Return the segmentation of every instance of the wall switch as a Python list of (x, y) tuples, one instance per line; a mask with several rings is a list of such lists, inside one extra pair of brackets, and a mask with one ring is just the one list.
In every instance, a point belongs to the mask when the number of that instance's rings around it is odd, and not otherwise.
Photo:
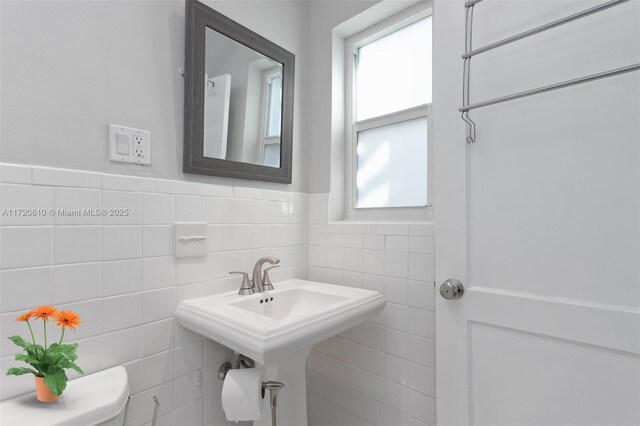
[(130, 139), (128, 135), (124, 133), (118, 133), (116, 134), (117, 138), (117, 144), (116, 151), (118, 155), (120, 155), (129, 156), (130, 152)]
[(142, 165), (150, 165), (150, 132), (143, 130), (128, 127), (114, 124), (110, 124), (109, 129), (110, 161), (124, 162)]

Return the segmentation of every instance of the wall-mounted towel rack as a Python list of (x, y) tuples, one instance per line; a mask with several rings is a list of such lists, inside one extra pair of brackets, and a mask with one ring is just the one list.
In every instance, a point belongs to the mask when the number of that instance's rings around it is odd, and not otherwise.
[(459, 110), (463, 119), (467, 124), (467, 143), (476, 143), (476, 124), (469, 116), (469, 111), (475, 109), (555, 90), (608, 77), (614, 76), (634, 71), (640, 70), (640, 63), (635, 64), (545, 86), (475, 103), (470, 103), (469, 96), (471, 65), (471, 58), (474, 56), (565, 24), (621, 4), (630, 0), (612, 0), (596, 6), (557, 20), (534, 28), (476, 49), (472, 48), (473, 7), (483, 0), (470, 0), (465, 3), (465, 52), (462, 56), (463, 61), (463, 105)]

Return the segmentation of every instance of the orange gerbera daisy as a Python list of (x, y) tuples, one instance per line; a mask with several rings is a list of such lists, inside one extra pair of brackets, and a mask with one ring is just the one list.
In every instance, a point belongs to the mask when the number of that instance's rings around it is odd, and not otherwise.
[(54, 317), (57, 323), (57, 325), (62, 327), (63, 329), (67, 327), (75, 331), (76, 326), (80, 325), (80, 317), (72, 311), (68, 310), (66, 311), (59, 311), (55, 312)]
[(32, 318), (33, 314), (32, 311), (29, 311), (25, 313), (16, 318), (16, 321), (20, 321), (22, 322), (27, 321)]
[(37, 319), (42, 319), (46, 321), (56, 313), (56, 309), (54, 307), (46, 305), (42, 305), (35, 308), (31, 311), (31, 315)]

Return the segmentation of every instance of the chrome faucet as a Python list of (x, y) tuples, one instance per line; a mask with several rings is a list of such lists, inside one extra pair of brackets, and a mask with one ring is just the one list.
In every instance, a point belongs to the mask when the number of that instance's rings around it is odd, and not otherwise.
[(253, 270), (252, 282), (256, 292), (260, 292), (261, 293), (265, 290), (263, 281), (262, 272), (262, 268), (264, 263), (269, 263), (273, 265), (275, 264), (279, 264), (280, 260), (276, 258), (271, 256), (267, 256), (262, 258), (257, 261)]

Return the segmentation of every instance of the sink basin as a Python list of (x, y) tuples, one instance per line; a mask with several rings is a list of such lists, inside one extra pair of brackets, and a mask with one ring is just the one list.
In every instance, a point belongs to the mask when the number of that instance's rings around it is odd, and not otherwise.
[[(278, 426), (301, 426), (307, 424), (305, 362), (312, 346), (326, 339), (349, 329), (381, 312), (386, 304), (383, 296), (374, 291), (295, 279), (274, 284), (275, 290), (249, 295), (238, 295), (237, 290), (212, 296), (184, 300), (177, 306), (176, 319), (182, 326), (205, 336), (251, 358), (265, 370), (264, 379), (280, 381), (285, 385), (278, 397)], [(271, 426), (269, 404), (263, 404), (260, 418), (253, 421), (254, 426)]]
[(266, 365), (281, 357), (306, 349), (332, 336), (347, 330), (381, 312), (387, 302), (378, 292), (367, 290), (294, 279), (274, 284), (275, 290), (241, 296), (235, 291), (206, 297), (184, 300), (177, 307), (176, 318), (182, 326), (203, 335), (251, 358), (261, 364)]
[[(250, 299), (244, 298), (236, 303), (230, 303), (231, 306), (276, 320), (282, 322), (289, 321), (301, 316), (312, 316), (338, 303), (348, 300), (348, 296), (342, 295), (330, 294), (306, 288), (294, 288), (280, 290), (276, 296), (264, 297), (257, 296)], [(273, 323), (274, 326), (278, 324)]]

